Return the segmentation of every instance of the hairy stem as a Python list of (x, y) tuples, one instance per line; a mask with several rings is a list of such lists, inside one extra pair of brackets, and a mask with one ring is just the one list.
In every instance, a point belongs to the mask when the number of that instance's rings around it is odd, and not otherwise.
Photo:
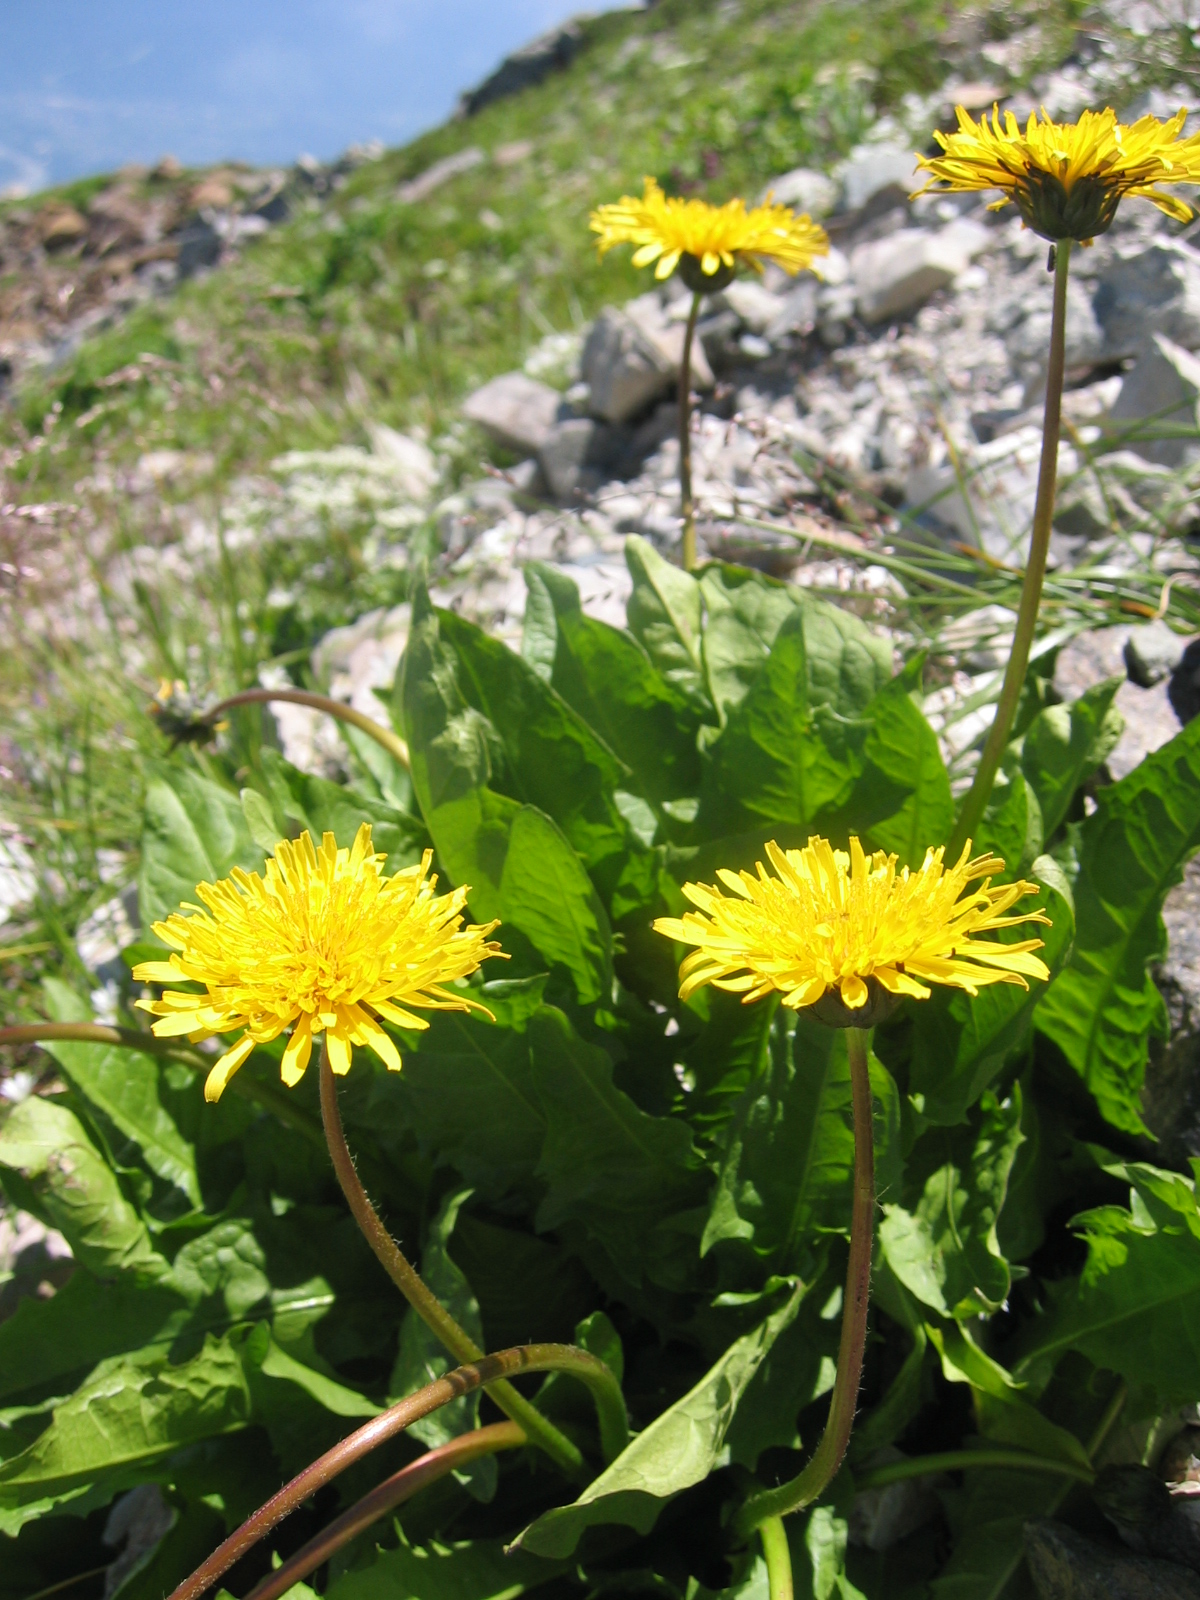
[(781, 1516), (768, 1516), (757, 1526), (767, 1569), (769, 1600), (793, 1600), (794, 1590), (791, 1558), (786, 1531)]
[(455, 1369), (402, 1400), (343, 1439), (297, 1475), (229, 1536), (210, 1557), (173, 1591), (168, 1600), (196, 1600), (268, 1532), (317, 1491), (375, 1449), (448, 1402), (517, 1373), (564, 1371), (590, 1384), (594, 1396), (601, 1385), (616, 1383), (605, 1364), (576, 1347), (554, 1344), (537, 1344), (510, 1348)]
[(862, 1491), (917, 1477), (976, 1468), (1009, 1468), (1031, 1472), (1042, 1472), (1074, 1478), (1086, 1483), (1093, 1482), (1094, 1472), (1081, 1463), (1059, 1458), (1042, 1457), (1027, 1451), (1008, 1448), (981, 1447), (932, 1454), (889, 1462), (855, 1476), (855, 1489)]
[(874, 1226), (874, 1174), (872, 1109), (868, 1055), (868, 1033), (863, 1030), (848, 1027), (846, 1034), (851, 1079), (854, 1135), (854, 1183), (849, 1255), (835, 1383), (825, 1428), (813, 1456), (797, 1477), (777, 1488), (754, 1495), (745, 1503), (737, 1519), (738, 1530), (746, 1536), (768, 1519), (786, 1516), (813, 1503), (834, 1477), (845, 1455), (857, 1406), (866, 1336)]
[(1057, 242), (1052, 319), (1040, 466), (1029, 554), (1024, 577), (1014, 637), (994, 718), (976, 771), (947, 846), (947, 858), (956, 859), (969, 839), (973, 838), (981, 821), (1006, 748), (1024, 681), (1035, 632), (1049, 549), (1055, 496), (1065, 358), (1065, 329), (1071, 240)]
[(406, 742), (388, 728), (346, 703), (325, 695), (309, 691), (261, 688), (244, 690), (226, 698), (205, 712), (202, 721), (206, 723), (213, 722), (226, 710), (243, 704), (280, 702), (296, 704), (316, 709), (357, 728), (370, 737), (405, 767), (409, 767), (410, 759)]
[[(326, 1139), (337, 1178), (356, 1222), (386, 1272), (424, 1322), (455, 1358), (462, 1362), (475, 1362), (484, 1354), (430, 1290), (393, 1240), (364, 1190), (347, 1145), (338, 1105), (336, 1084), (324, 1043), (320, 1062), (320, 1100)], [(530, 1441), (548, 1454), (568, 1475), (578, 1478), (585, 1472), (582, 1452), (504, 1380), (487, 1385), (487, 1394), (504, 1413), (523, 1428)], [(604, 1364), (579, 1352), (587, 1368), (578, 1374), (592, 1386), (600, 1421), (602, 1442), (607, 1458), (622, 1449), (628, 1436), (623, 1396), (615, 1379)]]
[(508, 1421), (473, 1430), (426, 1454), (382, 1482), (253, 1588), (246, 1600), (276, 1600), (318, 1568), (336, 1552), (381, 1517), (435, 1481), (485, 1455), (523, 1446), (527, 1438), (518, 1424)]
[(690, 433), (691, 391), (691, 352), (702, 295), (698, 292), (694, 292), (687, 322), (681, 359), (678, 391), (681, 511), (683, 521), (682, 566), (688, 571), (695, 569), (697, 558), (696, 537), (691, 469)]

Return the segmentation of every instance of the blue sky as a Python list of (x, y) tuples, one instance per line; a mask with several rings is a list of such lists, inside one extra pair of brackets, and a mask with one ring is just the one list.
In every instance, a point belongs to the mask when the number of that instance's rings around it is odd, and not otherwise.
[(375, 138), (397, 145), (450, 113), (458, 92), (486, 75), (504, 54), (578, 10), (584, 0), (190, 0), (0, 0), (0, 190), (17, 183), (31, 189), (171, 152), (188, 165), (236, 158), (260, 164), (291, 162), (302, 151), (329, 158), (350, 144)]

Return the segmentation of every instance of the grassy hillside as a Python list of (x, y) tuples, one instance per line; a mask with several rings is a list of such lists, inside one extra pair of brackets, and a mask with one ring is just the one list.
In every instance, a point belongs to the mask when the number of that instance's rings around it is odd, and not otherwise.
[[(771, 176), (801, 164), (824, 168), (848, 151), (878, 117), (935, 90), (952, 62), (959, 76), (988, 74), (979, 46), (1038, 24), (1026, 71), (1063, 55), (1072, 34), (1073, 2), (967, 8), (958, 0), (698, 0), (667, 0), (647, 12), (615, 12), (587, 22), (584, 47), (566, 72), (359, 167), (336, 193), (297, 202), (291, 220), (249, 244), (237, 261), (137, 309), (50, 370), (25, 375), (0, 423), (9, 502), (51, 509), (4, 521), (2, 560), (24, 575), (5, 594), (8, 647), (0, 667), (0, 816), (17, 825), (40, 884), (37, 918), (4, 931), (29, 953), (0, 967), (20, 987), (71, 953), (70, 928), (132, 866), (143, 758), (162, 747), (143, 709), (158, 677), (184, 678), (201, 697), (253, 680), (263, 659), (296, 666), (326, 628), (405, 595), (406, 576), (368, 560), (360, 528), (331, 528), (323, 543), (269, 542), (228, 523), (246, 483), (283, 452), (365, 441), (369, 421), (424, 432), (449, 479), (478, 463), (483, 444), (455, 423), (457, 403), (473, 385), (515, 364), (546, 334), (578, 328), (603, 303), (637, 293), (637, 274), (616, 256), (599, 264), (585, 224), (590, 207), (656, 174), (669, 189), (697, 187), (712, 199), (758, 191)], [(415, 205), (399, 200), (397, 187), (443, 158), (471, 147), (484, 158)], [(179, 556), (201, 524), (220, 548), (195, 571)], [(146, 476), (137, 463), (178, 451), (172, 470)], [(91, 597), (81, 616), (74, 600), (85, 576)]]

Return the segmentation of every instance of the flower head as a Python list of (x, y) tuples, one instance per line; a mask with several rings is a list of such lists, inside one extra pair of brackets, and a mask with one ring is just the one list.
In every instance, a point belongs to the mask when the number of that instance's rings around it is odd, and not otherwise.
[(991, 876), (1004, 868), (1003, 860), (987, 855), (969, 859), (969, 843), (955, 868), (945, 869), (942, 848), (928, 850), (920, 869), (897, 871), (897, 857), (878, 852), (868, 857), (853, 836), (848, 853), (833, 849), (825, 839), (813, 836), (803, 850), (782, 850), (772, 841), (765, 846), (777, 877), (757, 863), (757, 875), (720, 869), (717, 875), (733, 896), (724, 896), (716, 886), (686, 883), (682, 892), (701, 911), (655, 921), (656, 931), (697, 948), (680, 965), (682, 1000), (707, 983), (743, 995), (746, 1003), (778, 990), (785, 1006), (797, 1009), (816, 1004), (834, 989), (847, 1012), (864, 1015), (873, 992), (929, 998), (931, 982), (975, 992), (981, 987), (1002, 981), (1027, 987), (1028, 978), (1047, 979), (1049, 969), (1032, 952), (1043, 945), (1038, 938), (1010, 944), (973, 937), (1027, 921), (1048, 923), (1042, 911), (1009, 917), (1009, 908), (1038, 887), (1024, 880), (992, 888)]
[(977, 124), (961, 106), (956, 108), (958, 131), (934, 134), (944, 154), (917, 161), (931, 176), (922, 193), (941, 184), (948, 191), (1002, 190), (1002, 196), (990, 209), (1015, 202), (1026, 225), (1049, 240), (1090, 240), (1111, 226), (1119, 201), (1126, 195), (1145, 197), (1177, 221), (1191, 220), (1192, 208), (1157, 185), (1200, 181), (1200, 136), (1180, 137), (1187, 113), (1183, 108), (1166, 123), (1148, 114), (1131, 125), (1119, 124), (1114, 110), (1084, 111), (1076, 124), (1054, 122), (1045, 111), (1030, 115), (1023, 133), (1013, 113), (983, 115)]
[(747, 210), (744, 200), (735, 198), (719, 208), (699, 199), (668, 197), (653, 178), (645, 178), (642, 198), (623, 196), (618, 202), (601, 206), (592, 213), (589, 226), (597, 235), (601, 255), (622, 242), (636, 245), (632, 263), (639, 268), (656, 262), (655, 277), (663, 281), (678, 268), (692, 290), (717, 289), (729, 282), (739, 263), (760, 271), (764, 261), (773, 261), (791, 274), (812, 266), (814, 257), (828, 253), (828, 239), (823, 229), (806, 215), (796, 215), (788, 207), (770, 202)]
[(193, 1043), (242, 1027), (242, 1036), (214, 1065), (205, 1083), (205, 1098), (214, 1102), (254, 1048), (293, 1028), (280, 1065), (284, 1083), (294, 1087), (306, 1070), (314, 1034), (325, 1033), (333, 1072), (348, 1072), (354, 1045), (369, 1046), (391, 1070), (400, 1070), (401, 1058), (378, 1018), (415, 1030), (429, 1026), (406, 1007), (459, 1010), (486, 1009), (443, 987), (474, 972), (485, 958), (502, 952), (487, 936), (497, 924), (462, 926), (467, 887), (436, 897), (436, 878), (427, 878), (432, 852), (418, 865), (384, 877), (384, 856), (373, 851), (370, 825), (363, 823), (351, 848), (338, 848), (333, 834), (325, 833), (319, 852), (307, 833), (278, 845), (262, 876), (235, 869), (228, 879), (199, 885), (196, 892), (208, 910), (188, 904), (153, 929), (177, 954), (135, 967), (134, 978), (159, 983), (189, 981), (205, 985), (205, 994), (167, 989), (158, 1000), (139, 1000), (138, 1005), (161, 1019), (152, 1026), (155, 1035), (187, 1035)]

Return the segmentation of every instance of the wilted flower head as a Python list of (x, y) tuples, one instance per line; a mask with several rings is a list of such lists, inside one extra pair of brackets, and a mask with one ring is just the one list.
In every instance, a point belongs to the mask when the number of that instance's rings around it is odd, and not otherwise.
[(192, 1043), (242, 1027), (242, 1036), (214, 1065), (205, 1083), (205, 1098), (214, 1102), (254, 1048), (293, 1028), (281, 1062), (282, 1079), (290, 1088), (306, 1070), (314, 1035), (324, 1031), (333, 1072), (348, 1072), (354, 1045), (368, 1046), (394, 1071), (402, 1062), (379, 1017), (406, 1028), (425, 1029), (428, 1023), (405, 1008), (459, 1010), (486, 1009), (443, 986), (473, 973), (485, 958), (502, 952), (487, 936), (497, 924), (462, 926), (467, 887), (436, 897), (436, 878), (427, 878), (431, 852), (419, 864), (384, 877), (384, 856), (373, 851), (370, 825), (362, 824), (351, 849), (338, 848), (333, 834), (326, 833), (318, 852), (307, 833), (278, 845), (262, 876), (237, 869), (216, 884), (201, 883), (195, 891), (207, 910), (188, 904), (153, 929), (176, 953), (167, 960), (144, 962), (134, 969), (135, 979), (158, 983), (189, 981), (205, 985), (205, 994), (167, 989), (158, 1000), (139, 1000), (138, 1005), (160, 1018), (152, 1027), (155, 1035), (187, 1035)]
[(1002, 190), (1002, 197), (989, 208), (998, 209), (1011, 200), (1016, 204), (1026, 225), (1048, 240), (1090, 240), (1110, 227), (1120, 200), (1127, 195), (1147, 198), (1175, 220), (1190, 221), (1192, 208), (1157, 185), (1200, 181), (1200, 136), (1179, 138), (1188, 112), (1182, 109), (1166, 123), (1148, 114), (1131, 125), (1119, 124), (1114, 110), (1084, 111), (1077, 123), (1055, 123), (1045, 111), (1030, 115), (1023, 132), (1012, 112), (984, 114), (977, 124), (962, 106), (956, 107), (957, 131), (933, 134), (945, 154), (917, 161), (931, 176), (922, 193), (941, 185), (948, 191)]
[(1024, 880), (992, 888), (991, 875), (1003, 870), (1003, 861), (987, 854), (970, 860), (968, 844), (954, 869), (943, 867), (943, 849), (929, 849), (919, 870), (897, 869), (897, 857), (879, 851), (868, 857), (853, 836), (848, 854), (813, 836), (803, 850), (782, 850), (772, 841), (765, 846), (777, 877), (757, 863), (757, 875), (720, 869), (716, 874), (733, 896), (723, 895), (717, 887), (688, 882), (682, 892), (701, 911), (655, 921), (656, 931), (697, 948), (680, 966), (682, 1000), (707, 983), (743, 995), (747, 1003), (777, 990), (788, 1008), (808, 1008), (835, 990), (846, 1012), (867, 1018), (879, 993), (929, 998), (931, 982), (976, 992), (982, 986), (1000, 982), (1027, 986), (1028, 978), (1047, 979), (1049, 969), (1032, 952), (1043, 945), (1039, 938), (1008, 944), (974, 936), (1026, 922), (1049, 922), (1042, 911), (1008, 917), (1009, 908), (1038, 887)]
[(730, 281), (739, 263), (761, 271), (764, 261), (773, 261), (791, 274), (812, 266), (814, 258), (828, 253), (828, 239), (823, 229), (806, 215), (797, 215), (788, 207), (770, 202), (747, 210), (744, 200), (736, 198), (719, 207), (695, 198), (667, 197), (654, 178), (646, 177), (642, 198), (625, 196), (615, 203), (602, 205), (591, 214), (590, 227), (597, 235), (601, 255), (622, 242), (636, 245), (632, 260), (637, 268), (656, 262), (655, 277), (666, 280), (678, 267), (687, 286), (695, 291), (719, 289)]

